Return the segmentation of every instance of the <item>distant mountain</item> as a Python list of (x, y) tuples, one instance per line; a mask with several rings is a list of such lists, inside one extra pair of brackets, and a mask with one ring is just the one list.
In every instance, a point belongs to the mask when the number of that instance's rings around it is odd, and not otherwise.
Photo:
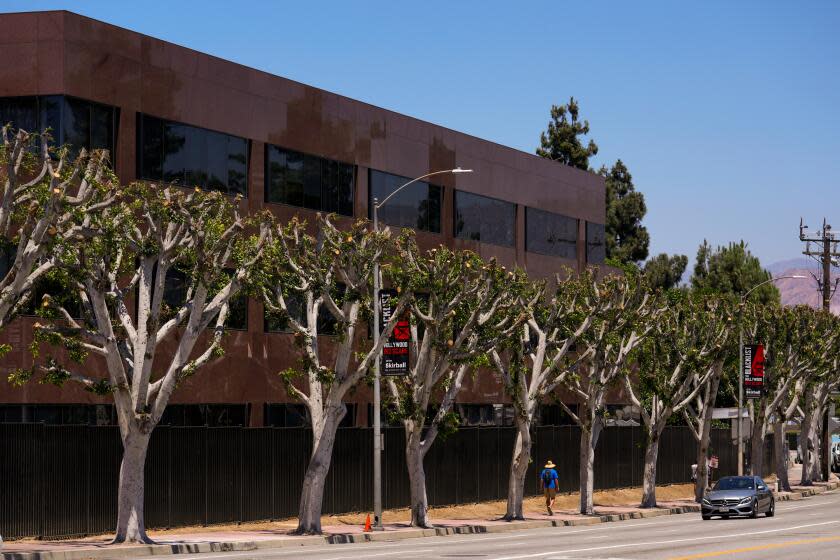
[[(765, 268), (775, 277), (798, 275), (806, 276), (806, 279), (779, 279), (776, 284), (781, 293), (781, 300), (783, 305), (808, 305), (815, 308), (820, 308), (822, 304), (822, 297), (816, 281), (813, 276), (818, 270), (818, 263), (811, 259), (799, 258), (773, 263)], [(831, 301), (831, 312), (840, 315), (840, 294), (835, 294)], [(832, 285), (840, 276), (840, 270), (832, 268)]]
[(814, 268), (817, 262), (806, 257), (800, 257), (798, 258), (775, 262), (765, 267), (764, 268), (770, 272), (774, 276), (779, 276), (781, 272), (791, 269), (805, 269)]

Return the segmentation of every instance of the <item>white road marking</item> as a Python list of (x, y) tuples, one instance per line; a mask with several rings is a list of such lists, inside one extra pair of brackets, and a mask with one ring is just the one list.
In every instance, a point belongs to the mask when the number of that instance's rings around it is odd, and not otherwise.
[[(389, 555), (394, 556), (399, 555), (414, 554), (433, 551), (433, 549), (420, 549), (418, 550), (403, 551), (401, 552), (397, 551), (393, 551), (379, 554), (369, 554), (365, 555), (365, 558), (372, 557), (376, 557)], [(359, 558), (358, 554), (351, 556), (338, 556), (327, 558), (321, 560), (342, 560), (346, 559)]]
[(758, 531), (721, 535), (712, 535), (700, 537), (644, 542), (573, 549), (513, 556), (497, 557), (492, 560), (515, 560), (527, 558), (534, 558), (547, 557), (558, 554), (563, 554), (623, 548), (669, 544), (716, 539), (724, 539), (782, 532), (811, 527), (840, 523), (840, 520), (834, 520), (825, 522)]

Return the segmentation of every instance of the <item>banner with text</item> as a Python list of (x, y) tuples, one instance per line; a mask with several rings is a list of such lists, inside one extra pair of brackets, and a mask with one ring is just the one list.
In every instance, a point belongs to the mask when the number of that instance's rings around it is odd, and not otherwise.
[(743, 348), (743, 366), (742, 379), (744, 391), (744, 397), (747, 399), (758, 399), (762, 396), (764, 385), (764, 368), (765, 364), (764, 349), (763, 345), (759, 344), (745, 345)]
[[(409, 354), (410, 326), (408, 312), (404, 312), (398, 320), (394, 329), (384, 346), (380, 371), (383, 376), (394, 376), (407, 375), (409, 366)], [(391, 318), (394, 310), (393, 302), (397, 297), (397, 291), (389, 289), (383, 289), (379, 291), (381, 315), (380, 322), (381, 331)]]

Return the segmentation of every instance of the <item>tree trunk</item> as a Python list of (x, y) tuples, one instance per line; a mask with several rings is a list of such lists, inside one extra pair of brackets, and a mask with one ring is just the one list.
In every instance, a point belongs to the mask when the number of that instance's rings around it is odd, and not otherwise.
[(510, 469), (507, 508), (504, 519), (508, 521), (524, 519), (523, 506), (525, 481), (528, 467), (531, 459), (531, 448), (532, 444), (530, 432), (531, 422), (530, 418), (521, 418), (517, 413), (516, 420), (518, 430), (514, 446)]
[(763, 476), (764, 456), (764, 439), (765, 432), (763, 418), (756, 412), (752, 430), (750, 444), (750, 472), (752, 476)]
[(600, 420), (596, 419), (590, 424), (581, 426), (580, 455), (580, 513), (586, 515), (592, 515), (594, 512), (594, 453), (600, 433)]
[(811, 481), (824, 481), (822, 473), (822, 440), (821, 436), (823, 420), (823, 412), (821, 408), (817, 408), (812, 418), (812, 423), (814, 427), (811, 431), (811, 437), (813, 441), (813, 451), (810, 464), (811, 468)]
[(321, 519), (325, 482), (330, 467), (333, 449), (338, 425), (346, 410), (342, 407), (339, 411), (325, 413), (325, 418), (320, 430), (316, 430), (313, 423), (313, 449), (304, 479), (299, 508), (299, 524), (294, 534), (304, 535), (322, 534)]
[(643, 481), (643, 493), (640, 508), (654, 508), (657, 506), (656, 499), (656, 471), (660, 437), (658, 430), (654, 427), (648, 432), (648, 440), (646, 445)]
[(801, 466), (801, 474), (800, 485), (805, 486), (810, 486), (813, 484), (812, 471), (812, 463), (815, 453), (815, 449), (813, 449), (813, 437), (812, 433), (813, 427), (813, 415), (808, 396), (806, 396), (805, 411), (804, 417), (800, 425), (800, 435), (801, 457), (802, 461)]
[(782, 491), (791, 491), (788, 475), (788, 461), (787, 463), (788, 454), (785, 448), (784, 422), (776, 422), (773, 427), (774, 429), (773, 438), (774, 442), (775, 468), (776, 475), (779, 482), (779, 489)]
[(118, 491), (118, 514), (116, 532), (113, 543), (152, 543), (146, 533), (144, 515), (144, 478), (145, 462), (151, 433), (145, 433), (137, 428), (129, 427), (126, 434), (123, 438), (123, 456), (121, 464)]
[(426, 483), (424, 467), (424, 456), (421, 439), (422, 427), (406, 426), (407, 443), (406, 448), (406, 457), (409, 475), (410, 489), (411, 527), (431, 528), (428, 518), (428, 500), (426, 490)]
[(698, 443), (697, 472), (697, 479), (695, 483), (695, 502), (700, 503), (705, 494), (709, 480), (709, 471), (707, 462), (708, 452), (710, 444), (713, 410), (720, 382), (720, 377), (718, 373), (711, 379), (705, 406), (701, 414), (701, 419), (702, 425), (697, 427), (700, 434), (700, 439)]

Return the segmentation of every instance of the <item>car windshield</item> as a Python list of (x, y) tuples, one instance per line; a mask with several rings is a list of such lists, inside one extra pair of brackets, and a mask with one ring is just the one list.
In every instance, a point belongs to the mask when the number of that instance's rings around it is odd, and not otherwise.
[(713, 490), (731, 490), (754, 489), (754, 482), (752, 478), (744, 477), (729, 477), (720, 479), (715, 485)]

